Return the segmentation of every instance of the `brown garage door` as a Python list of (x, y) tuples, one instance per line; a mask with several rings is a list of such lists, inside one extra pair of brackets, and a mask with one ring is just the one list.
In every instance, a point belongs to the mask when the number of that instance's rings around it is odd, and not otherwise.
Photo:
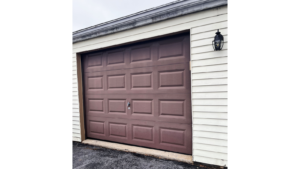
[(84, 69), (85, 107), (86, 119), (87, 137), (159, 149), (189, 154), (192, 154), (192, 133), (190, 77), (189, 63), (190, 57), (189, 34), (178, 35), (149, 41), (88, 54), (83, 56)]

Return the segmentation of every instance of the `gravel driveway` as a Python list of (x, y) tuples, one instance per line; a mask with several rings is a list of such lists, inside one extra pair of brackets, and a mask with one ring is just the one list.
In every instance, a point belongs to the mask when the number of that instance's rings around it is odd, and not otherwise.
[(194, 165), (191, 165), (186, 163), (168, 160), (161, 159), (153, 157), (141, 155), (133, 153), (120, 151), (116, 150), (108, 149), (100, 147), (88, 145), (76, 142), (73, 142), (73, 168), (76, 169), (207, 169), (205, 166), (205, 168)]

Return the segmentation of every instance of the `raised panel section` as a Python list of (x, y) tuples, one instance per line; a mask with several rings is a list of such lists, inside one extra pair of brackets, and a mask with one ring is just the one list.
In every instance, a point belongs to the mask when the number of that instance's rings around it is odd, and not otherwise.
[(125, 75), (117, 75), (115, 76), (108, 76), (108, 80), (107, 81), (108, 85), (108, 89), (117, 88), (125, 88)]
[(133, 139), (135, 140), (152, 141), (153, 141), (154, 136), (153, 135), (153, 127), (149, 126), (145, 126), (133, 125), (132, 134), (133, 132)]
[(101, 77), (88, 77), (88, 89), (103, 89), (103, 78)]
[(160, 142), (164, 144), (175, 145), (185, 146), (184, 145), (184, 130), (174, 129), (160, 128)]
[(168, 43), (162, 44), (159, 46), (159, 56), (160, 60), (162, 58), (167, 58), (181, 56), (183, 55), (183, 41), (173, 41)]
[(109, 100), (108, 103), (109, 113), (125, 113), (125, 109), (126, 111), (125, 106), (126, 100)]
[(89, 110), (92, 111), (98, 111), (103, 112), (103, 100), (89, 100), (88, 106), (89, 104)]
[(110, 136), (123, 137), (127, 137), (127, 133), (126, 126), (128, 125), (124, 124), (114, 123), (109, 123), (109, 130)]
[(99, 55), (88, 56), (88, 67), (98, 66), (102, 66), (102, 55), (101, 54), (97, 54)]
[(159, 82), (160, 82), (159, 86), (162, 87), (180, 87), (184, 85), (184, 72), (183, 70), (181, 71), (164, 72), (160, 72), (159, 75)]
[(133, 104), (132, 107), (133, 107), (132, 112), (134, 114), (152, 114), (152, 100), (133, 100), (132, 103)]
[(116, 64), (125, 63), (124, 55), (124, 51), (118, 51), (116, 52), (111, 52), (107, 54), (107, 65), (111, 65)]
[(134, 62), (149, 60), (151, 60), (151, 49), (148, 45), (148, 47), (144, 47), (132, 49), (131, 52), (131, 61)]
[(104, 130), (105, 132), (104, 127), (104, 122), (92, 121), (90, 121), (90, 131), (94, 133), (100, 134), (104, 134)]
[(160, 115), (164, 115), (179, 116), (184, 116), (184, 103), (183, 99), (182, 101), (174, 101), (170, 100), (172, 101), (164, 100), (166, 101), (160, 101), (159, 104), (159, 109)]
[(131, 80), (132, 78), (132, 88), (151, 88), (152, 86), (152, 80), (151, 73), (145, 73), (143, 74), (133, 74)]

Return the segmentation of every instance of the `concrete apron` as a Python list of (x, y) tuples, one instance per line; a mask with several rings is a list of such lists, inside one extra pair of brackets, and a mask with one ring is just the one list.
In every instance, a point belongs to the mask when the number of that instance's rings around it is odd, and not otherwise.
[(193, 164), (192, 156), (191, 155), (187, 155), (171, 152), (164, 151), (160, 150), (150, 149), (142, 147), (133, 146), (116, 143), (102, 141), (90, 139), (87, 139), (82, 142), (82, 143), (96, 146), (123, 151), (141, 154), (149, 156), (151, 156), (164, 159), (174, 160), (182, 162), (187, 162), (185, 163)]

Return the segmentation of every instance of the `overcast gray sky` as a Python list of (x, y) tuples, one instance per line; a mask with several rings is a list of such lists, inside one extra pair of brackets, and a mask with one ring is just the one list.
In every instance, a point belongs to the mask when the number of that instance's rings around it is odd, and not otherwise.
[(73, 31), (81, 29), (101, 23), (121, 17), (144, 10), (171, 2), (176, 0), (73, 0)]

